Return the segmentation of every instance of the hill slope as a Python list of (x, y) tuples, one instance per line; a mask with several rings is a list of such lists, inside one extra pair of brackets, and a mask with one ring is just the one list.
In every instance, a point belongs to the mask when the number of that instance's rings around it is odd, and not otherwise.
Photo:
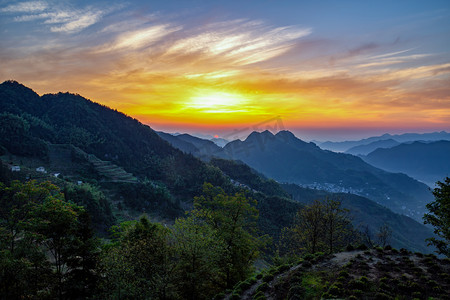
[(428, 143), (422, 142), (405, 143), (388, 149), (378, 149), (370, 153), (366, 156), (362, 158), (367, 162), (375, 166), (391, 172), (401, 172), (420, 180), (432, 186), (438, 180), (442, 181), (445, 177), (450, 176), (450, 141), (437, 141)]
[(234, 159), (242, 161), (263, 174), (280, 182), (292, 183), (327, 190), (333, 192), (348, 192), (363, 196), (375, 201), (391, 209), (395, 212), (402, 213), (413, 217), (420, 221), (422, 215), (425, 211), (425, 204), (432, 200), (432, 196), (427, 186), (405, 175), (389, 173), (368, 164), (361, 159), (352, 155), (339, 153), (323, 150), (312, 143), (307, 143), (297, 138), (291, 133), (287, 131), (282, 131), (274, 135), (268, 131), (260, 133), (254, 132), (244, 141), (232, 141), (223, 148)]
[[(78, 147), (88, 154), (93, 154), (101, 160), (109, 161), (141, 179), (146, 178), (151, 180), (163, 182), (173, 194), (183, 201), (199, 194), (205, 181), (221, 186), (226, 185), (226, 177), (222, 174), (194, 157), (178, 150), (162, 139), (148, 126), (142, 124), (138, 121), (119, 112), (93, 102), (78, 95), (66, 93), (48, 94), (41, 97), (28, 88), (16, 82), (6, 81), (0, 85), (0, 109), (3, 113), (2, 119), (13, 118), (15, 123), (8, 121), (13, 127), (22, 128), (21, 135), (15, 138), (7, 131), (2, 131), (3, 146), (14, 152), (14, 142), (23, 146), (24, 140), (30, 140), (30, 149), (34, 149), (38, 144), (43, 150), (35, 154), (45, 158), (46, 154), (45, 144), (70, 144)], [(4, 142), (8, 140), (12, 140), (9, 144)], [(34, 153), (21, 153), (29, 155)], [(15, 147), (19, 149), (24, 147)]]
[(283, 265), (277, 268), (272, 268), (235, 286), (233, 293), (222, 298), (227, 299), (382, 299), (449, 299), (450, 281), (450, 259), (439, 259), (432, 255), (413, 254), (405, 250), (387, 249), (378, 249), (343, 252), (332, 255), (315, 254), (307, 256), (297, 264), (291, 265)]
[(400, 143), (392, 139), (389, 139), (385, 140), (381, 140), (370, 143), (365, 145), (361, 145), (353, 147), (344, 152), (344, 153), (355, 155), (366, 155), (371, 152), (379, 148), (390, 148), (399, 145)]

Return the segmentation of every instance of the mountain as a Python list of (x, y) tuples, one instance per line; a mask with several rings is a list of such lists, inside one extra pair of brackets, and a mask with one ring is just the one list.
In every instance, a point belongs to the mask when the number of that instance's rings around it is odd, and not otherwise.
[(394, 147), (386, 149), (378, 149), (370, 153), (366, 156), (362, 158), (367, 162), (379, 168), (392, 172), (401, 172), (428, 184), (432, 187), (437, 180), (441, 181), (446, 177), (450, 176), (450, 141), (438, 141), (436, 142), (422, 142), (404, 143)]
[(41, 97), (30, 89), (14, 81), (6, 81), (0, 85), (0, 109), (2, 122), (11, 128), (3, 126), (0, 135), (3, 146), (14, 154), (39, 157), (44, 161), (49, 161), (49, 154), (48, 145), (59, 144), (70, 144), (79, 148), (88, 154), (94, 155), (99, 159), (107, 161), (119, 166), (141, 180), (148, 180), (162, 183), (178, 201), (192, 201), (192, 197), (201, 193), (204, 181), (220, 186), (226, 185), (226, 177), (215, 169), (196, 158), (173, 147), (148, 126), (144, 125), (137, 120), (117, 111), (93, 102), (78, 95), (68, 93), (46, 94)]
[(281, 131), (275, 135), (267, 131), (259, 133), (254, 131), (245, 141), (232, 141), (223, 148), (231, 158), (240, 160), (261, 173), (280, 182), (293, 183), (308, 187), (327, 190), (333, 192), (351, 193), (363, 196), (375, 201), (391, 209), (395, 212), (406, 214), (420, 221), (425, 209), (425, 205), (433, 199), (427, 186), (403, 174), (396, 174), (387, 172), (369, 165), (360, 158), (349, 154), (337, 153), (321, 149), (313, 143), (307, 143), (297, 138), (290, 131)]
[(229, 141), (225, 139), (221, 138), (213, 138), (209, 140), (213, 141), (216, 145), (218, 145), (220, 147), (224, 147)]
[(189, 153), (199, 158), (204, 160), (208, 160), (213, 157), (224, 158), (228, 158), (228, 157), (221, 147), (214, 142), (210, 140), (204, 139), (187, 134), (173, 135), (161, 132), (158, 132), (158, 135), (163, 139), (170, 143), (174, 147), (186, 153)]
[(379, 148), (390, 148), (399, 145), (400, 143), (392, 139), (389, 139), (385, 140), (381, 140), (377, 141), (367, 144), (363, 145), (355, 146), (345, 151), (345, 153), (355, 155), (366, 155), (371, 152)]
[(384, 134), (380, 136), (377, 136), (355, 141), (331, 142), (329, 141), (320, 143), (319, 145), (322, 149), (335, 151), (338, 152), (344, 152), (355, 146), (366, 145), (378, 141), (392, 139), (396, 141), (401, 143), (415, 141), (429, 141), (450, 140), (450, 134), (444, 131), (439, 132), (427, 133), (420, 134), (416, 133), (407, 133), (399, 135)]
[[(266, 219), (270, 217), (278, 222), (271, 221), (270, 224), (282, 224), (289, 225), (294, 212), (288, 212), (287, 202), (279, 201), (280, 197), (289, 197), (302, 205), (306, 205), (311, 204), (314, 200), (330, 198), (340, 201), (343, 208), (349, 209), (352, 220), (353, 226), (361, 231), (366, 225), (373, 235), (372, 237), (375, 241), (375, 235), (383, 224), (387, 224), (392, 231), (391, 245), (398, 248), (405, 248), (414, 251), (418, 251), (426, 253), (433, 251), (427, 244), (425, 239), (433, 236), (432, 230), (424, 225), (409, 217), (399, 214), (393, 212), (387, 208), (376, 203), (364, 197), (346, 193), (332, 193), (321, 190), (303, 188), (294, 184), (280, 184), (271, 179), (266, 178), (248, 166), (241, 162), (221, 159), (212, 159), (211, 164), (219, 168), (232, 179), (235, 184), (246, 187), (254, 191), (263, 193), (270, 196), (271, 201), (264, 201), (259, 207)], [(266, 231), (273, 232), (273, 236), (278, 237), (279, 233), (275, 230), (266, 229)], [(289, 204), (291, 209), (295, 209), (295, 205)], [(284, 211), (283, 216), (277, 213)], [(267, 222), (261, 219), (261, 223)], [(280, 209), (281, 205), (286, 207)], [(269, 207), (266, 205), (270, 203)], [(268, 224), (266, 227), (270, 228)]]

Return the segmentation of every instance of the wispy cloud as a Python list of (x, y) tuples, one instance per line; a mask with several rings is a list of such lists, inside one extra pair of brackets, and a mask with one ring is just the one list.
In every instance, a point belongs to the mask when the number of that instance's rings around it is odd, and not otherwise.
[(284, 27), (280, 27), (272, 28), (261, 22), (244, 20), (234, 20), (232, 21), (209, 24), (203, 28), (196, 28), (201, 33), (188, 33), (188, 36), (176, 41), (168, 49), (166, 55), (175, 55), (198, 54), (210, 56), (219, 56), (231, 60), (236, 64), (243, 65), (264, 61), (280, 55), (289, 50), (300, 38), (305, 37), (311, 34), (312, 28)]
[(24, 2), (10, 5), (0, 9), (0, 12), (10, 14), (15, 14), (12, 21), (19, 22), (28, 22), (41, 20), (43, 25), (47, 25), (51, 32), (58, 32), (71, 33), (78, 32), (98, 22), (107, 13), (112, 9), (102, 9), (91, 7), (86, 7), (83, 9), (75, 9), (71, 7), (67, 7), (62, 5), (50, 5), (43, 1), (33, 1), (31, 2)]
[(6, 12), (19, 13), (17, 12), (24, 13), (30, 13), (37, 12), (45, 10), (48, 6), (49, 5), (45, 2), (41, 1), (31, 1), (27, 2), (24, 2), (15, 4), (11, 4), (5, 7), (0, 9), (1, 12)]

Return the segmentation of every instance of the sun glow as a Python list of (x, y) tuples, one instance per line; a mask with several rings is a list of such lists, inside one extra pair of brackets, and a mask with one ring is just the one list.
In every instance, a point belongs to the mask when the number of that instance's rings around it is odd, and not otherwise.
[(223, 113), (246, 112), (247, 110), (245, 105), (249, 103), (249, 99), (246, 97), (237, 93), (209, 90), (199, 90), (189, 99), (185, 105), (185, 108), (188, 109), (195, 110), (199, 112), (212, 113)]

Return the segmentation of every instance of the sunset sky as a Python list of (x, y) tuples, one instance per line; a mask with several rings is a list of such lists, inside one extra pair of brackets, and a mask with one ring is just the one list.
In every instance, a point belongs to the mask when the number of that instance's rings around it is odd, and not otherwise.
[(336, 140), (386, 133), (450, 131), (450, 1), (300, 1), (229, 0), (225, 1), (162, 0), (132, 1), (0, 1), (0, 81), (11, 79), (19, 81), (40, 94), (69, 91), (124, 112), (157, 130), (228, 136), (235, 130), (262, 129), (266, 126), (276, 126), (291, 130), (303, 139)]

